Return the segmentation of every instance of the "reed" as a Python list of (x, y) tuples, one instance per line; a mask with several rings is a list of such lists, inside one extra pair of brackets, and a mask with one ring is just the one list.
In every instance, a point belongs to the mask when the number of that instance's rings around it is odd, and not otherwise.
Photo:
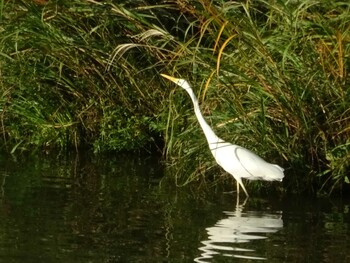
[[(125, 40), (125, 36), (138, 32), (137, 23), (126, 22), (126, 17), (132, 19), (132, 13), (121, 6), (90, 1), (6, 1), (3, 6), (0, 45), (1, 85), (0, 102), (3, 145), (10, 151), (41, 149), (45, 150), (78, 148), (86, 145), (96, 152), (111, 151), (130, 151), (148, 148), (158, 140), (159, 132), (156, 117), (158, 110), (156, 106), (159, 92), (151, 88), (154, 81), (128, 61), (134, 56), (134, 60), (142, 64), (142, 58), (138, 56), (141, 52), (134, 52), (126, 59), (116, 65), (111, 65), (111, 55), (114, 49)], [(146, 66), (150, 57), (144, 56)], [(144, 16), (140, 15), (136, 18), (142, 20)]]
[[(167, 66), (163, 71), (188, 79), (194, 86), (201, 102), (202, 108), (215, 131), (223, 138), (251, 149), (273, 162), (279, 163), (286, 168), (285, 188), (292, 192), (314, 191), (319, 193), (332, 192), (334, 188), (341, 190), (344, 183), (349, 183), (349, 98), (346, 86), (349, 80), (347, 69), (349, 62), (349, 4), (341, 2), (336, 3), (307, 1), (300, 2), (267, 2), (263, 1), (231, 2), (208, 1), (202, 0), (189, 4), (178, 0), (171, 8), (182, 11), (174, 28), (165, 23), (163, 29), (158, 31), (157, 40), (141, 46), (147, 50), (156, 50), (162, 53)], [(216, 166), (210, 155), (186, 94), (180, 90), (172, 94), (168, 102), (167, 130), (165, 135), (168, 159), (177, 169), (176, 180), (181, 185), (197, 179)], [(132, 44), (139, 47), (140, 43)]]

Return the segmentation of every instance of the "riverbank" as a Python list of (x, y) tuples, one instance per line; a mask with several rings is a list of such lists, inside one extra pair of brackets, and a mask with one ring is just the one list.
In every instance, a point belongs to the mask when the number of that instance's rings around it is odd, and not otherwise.
[(30, 151), (75, 150), (86, 147), (98, 153), (113, 151), (135, 151), (157, 149), (162, 152), (170, 166), (176, 166), (176, 182), (180, 185), (199, 180), (206, 181), (208, 174), (218, 174), (212, 180), (220, 180), (221, 171), (212, 159), (205, 140), (193, 112), (190, 100), (183, 91), (160, 78), (159, 73), (166, 73), (188, 79), (199, 98), (202, 111), (217, 134), (226, 140), (250, 149), (272, 162), (280, 164), (287, 170), (283, 188), (293, 192), (340, 192), (348, 182), (350, 148), (349, 143), (349, 97), (347, 85), (349, 81), (349, 4), (341, 3), (292, 2), (268, 4), (262, 1), (240, 3), (230, 2), (194, 1), (190, 4), (181, 1), (172, 3), (166, 2), (155, 5), (147, 1), (126, 1), (119, 3), (88, 1), (11, 1), (2, 3), (0, 34), (1, 54), (0, 58), (1, 78), (0, 116), (2, 148), (15, 153)]

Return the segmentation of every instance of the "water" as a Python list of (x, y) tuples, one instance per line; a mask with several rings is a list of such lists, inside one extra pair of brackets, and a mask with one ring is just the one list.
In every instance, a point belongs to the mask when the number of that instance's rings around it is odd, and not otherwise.
[(350, 201), (343, 199), (313, 199), (296, 196), (285, 197), (281, 200), (274, 198), (267, 199), (252, 195), (248, 200), (240, 200), (237, 206), (234, 194), (226, 194), (219, 188), (203, 188), (199, 191), (189, 187), (177, 188), (161, 180), (164, 172), (158, 158), (122, 155), (100, 159), (91, 156), (18, 158), (8, 156), (0, 156), (0, 262), (87, 262), (91, 263), (104, 262), (318, 262), (350, 262), (350, 242), (349, 219)]

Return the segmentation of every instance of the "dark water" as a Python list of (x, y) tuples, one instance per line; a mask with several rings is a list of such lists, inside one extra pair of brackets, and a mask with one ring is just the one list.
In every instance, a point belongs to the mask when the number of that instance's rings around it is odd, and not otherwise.
[(332, 199), (309, 199), (296, 196), (285, 197), (281, 200), (274, 198), (267, 199), (252, 195), (248, 200), (241, 200), (237, 207), (234, 194), (225, 194), (220, 189), (214, 188), (195, 190), (189, 187), (177, 188), (160, 180), (164, 172), (156, 157), (123, 156), (101, 159), (86, 156), (60, 157), (33, 157), (29, 158), (0, 156), (0, 262), (143, 262), (350, 262), (350, 200)]

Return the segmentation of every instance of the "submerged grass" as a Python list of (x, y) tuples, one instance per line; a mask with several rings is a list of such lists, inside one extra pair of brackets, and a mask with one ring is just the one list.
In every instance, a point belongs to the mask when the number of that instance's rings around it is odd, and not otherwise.
[[(190, 99), (179, 88), (163, 89), (170, 84), (157, 77), (162, 72), (190, 80), (200, 101), (202, 111), (217, 134), (224, 139), (251, 149), (272, 162), (278, 163), (286, 168), (285, 188), (292, 192), (316, 191), (320, 193), (343, 189), (344, 184), (349, 183), (350, 147), (349, 80), (350, 4), (338, 1), (240, 1), (158, 1), (156, 5), (151, 1), (77, 1), (49, 1), (42, 5), (37, 1), (2, 1), (1, 16), (0, 57), (1, 91), (0, 102), (2, 139), (10, 150), (29, 149), (34, 145), (43, 148), (89, 145), (97, 152), (109, 150), (136, 150), (164, 138), (166, 146), (164, 150), (168, 163), (176, 167), (175, 180), (180, 185), (196, 180), (206, 181), (209, 174), (219, 174), (193, 112)], [(261, 188), (257, 181), (249, 187)], [(213, 180), (221, 180), (221, 176), (213, 176)]]

